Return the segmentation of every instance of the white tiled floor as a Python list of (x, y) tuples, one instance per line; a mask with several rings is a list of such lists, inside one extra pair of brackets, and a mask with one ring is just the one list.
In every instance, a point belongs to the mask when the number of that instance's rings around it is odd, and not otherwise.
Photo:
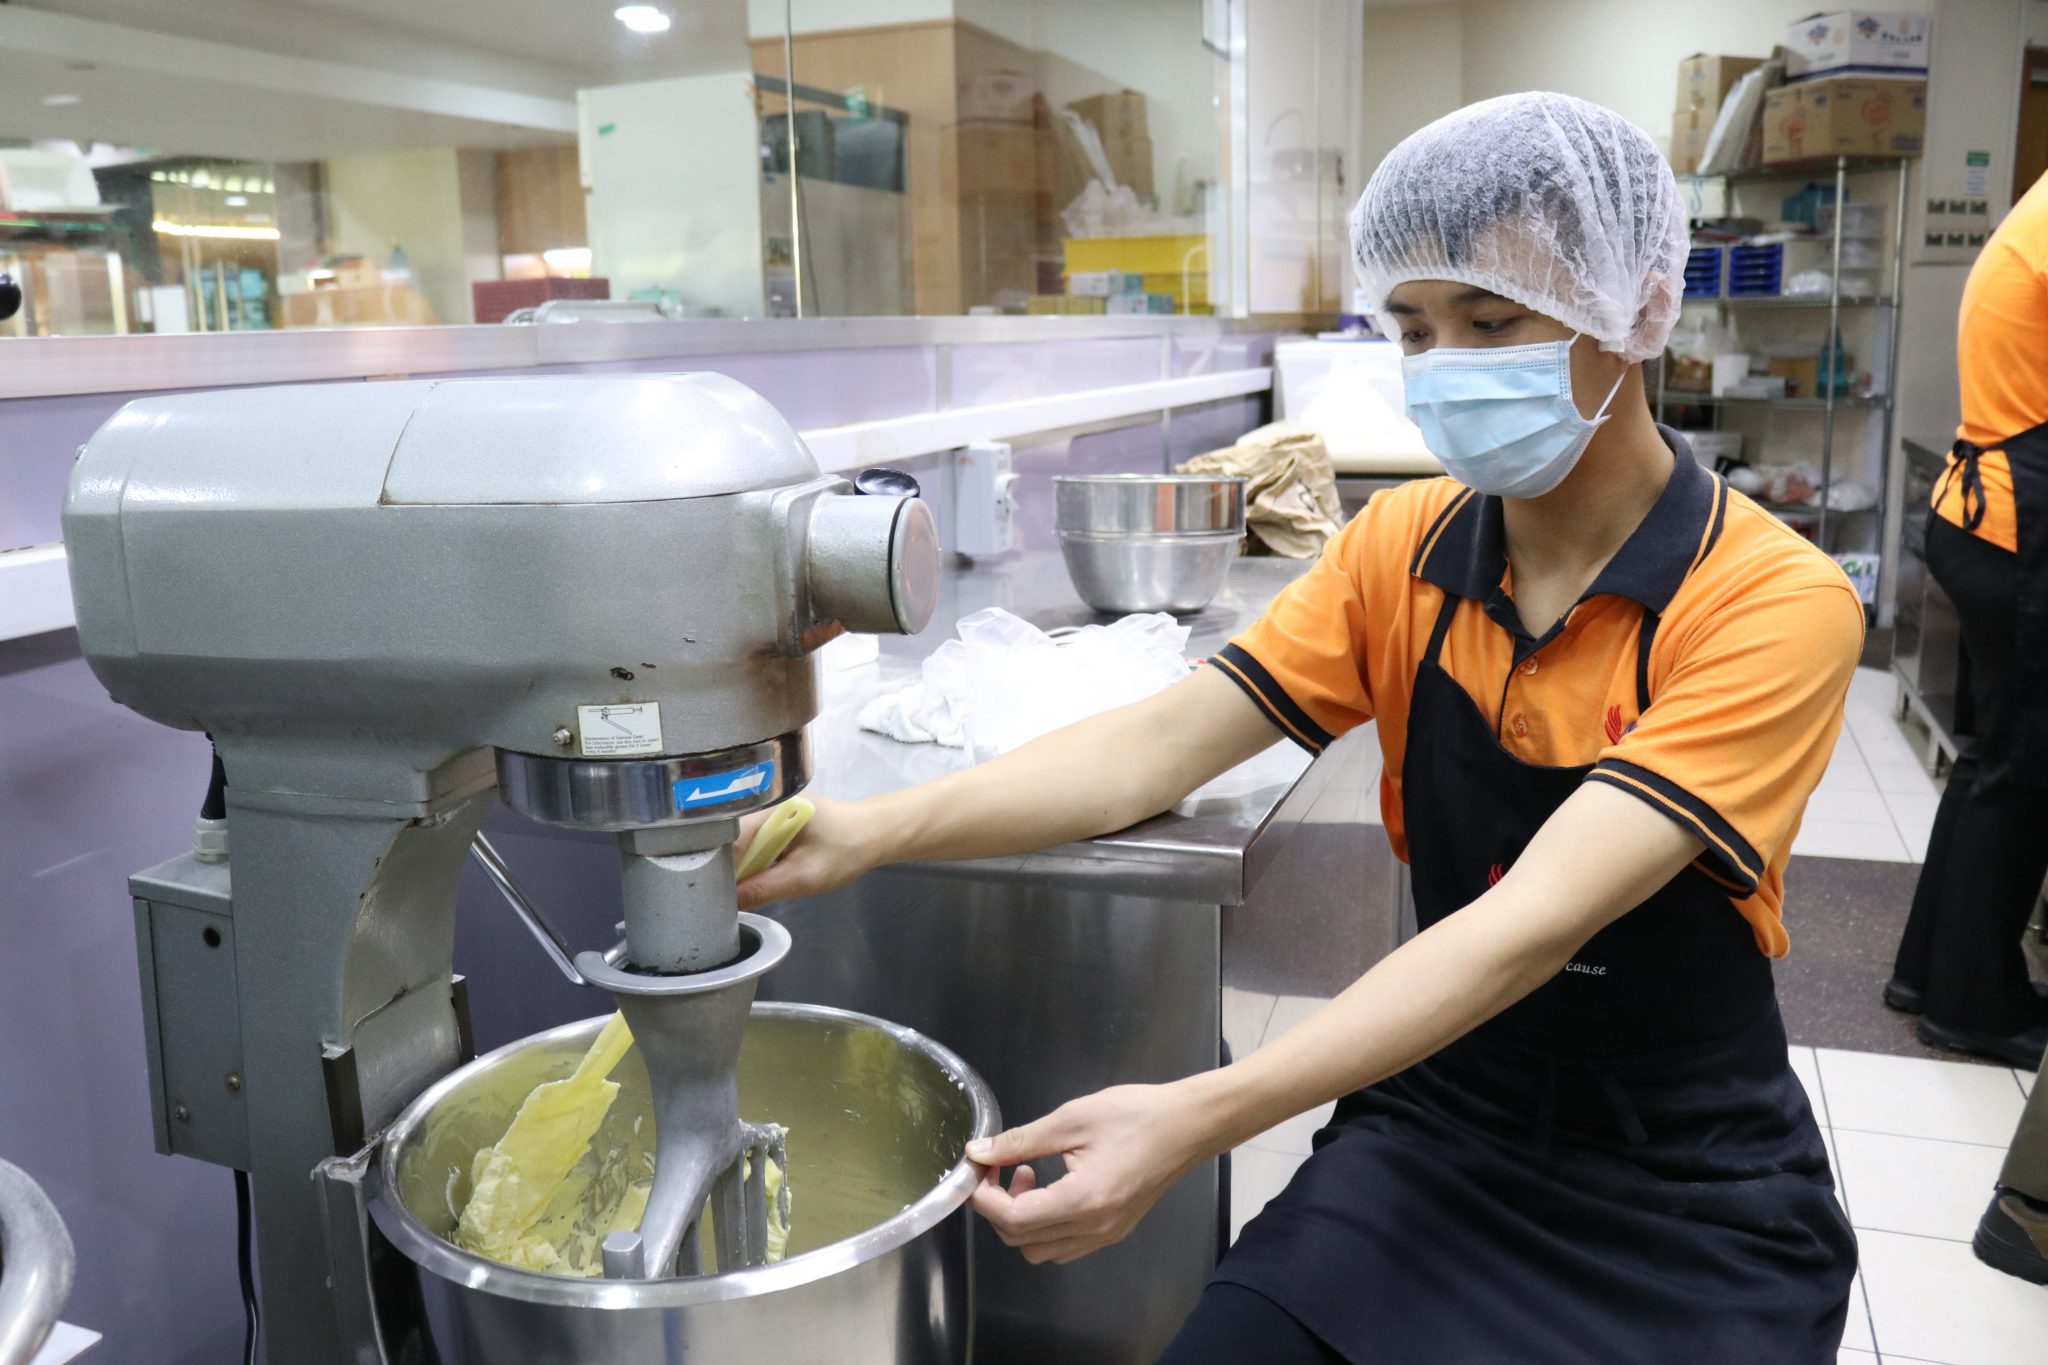
[[(1840, 1196), (1856, 1230), (1862, 1259), (1840, 1354), (1843, 1362), (1934, 1362), (1938, 1365), (2037, 1365), (2048, 1357), (2048, 1292), (1977, 1263), (1967, 1244), (1988, 1199), (2032, 1077), (1999, 1067), (1795, 1046), (1790, 1063), (1807, 1089), (1833, 1159)], [(1291, 1180), (1327, 1110), (1272, 1129), (1233, 1154), (1233, 1235)], [(1263, 1039), (1275, 1037), (1327, 1002), (1319, 1000), (1234, 993), (1239, 1021), (1265, 1016)]]
[(1887, 670), (1859, 668), (1851, 684), (1844, 725), (1822, 781), (1807, 805), (1804, 821), (1792, 848), (1795, 854), (1899, 862), (1922, 861), (1940, 793), (1892, 717), (1897, 687)]

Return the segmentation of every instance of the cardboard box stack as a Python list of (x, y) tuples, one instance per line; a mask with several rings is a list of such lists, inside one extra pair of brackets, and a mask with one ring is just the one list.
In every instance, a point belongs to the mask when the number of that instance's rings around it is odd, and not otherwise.
[(1929, 14), (1854, 10), (1844, 10), (1812, 15), (1788, 25), (1785, 38), (1787, 81), (1850, 75), (1867, 75), (1890, 79), (1927, 79), (1933, 20)]
[(1767, 94), (1764, 115), (1763, 163), (1781, 165), (1839, 156), (1888, 158), (1918, 156), (1923, 149), (1926, 113), (1924, 81), (1840, 77), (1791, 83)]
[[(1071, 101), (1064, 107), (1094, 127), (1101, 138), (1110, 169), (1120, 184), (1128, 185), (1140, 200), (1151, 201), (1154, 196), (1153, 156), (1144, 94), (1132, 90), (1124, 90)], [(1085, 162), (1062, 119), (1056, 131), (1061, 140), (1064, 168), (1061, 189), (1067, 203), (1082, 191), (1089, 177)]]
[(1680, 61), (1670, 147), (1670, 160), (1679, 175), (1696, 172), (1709, 134), (1728, 95), (1740, 77), (1762, 65), (1763, 59), (1728, 55), (1697, 54)]

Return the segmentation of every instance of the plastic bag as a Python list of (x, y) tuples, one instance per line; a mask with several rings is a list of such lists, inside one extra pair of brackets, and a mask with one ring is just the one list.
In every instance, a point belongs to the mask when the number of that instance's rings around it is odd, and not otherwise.
[(1148, 697), (1186, 676), (1191, 668), (1183, 654), (1191, 629), (1163, 613), (1130, 615), (1111, 623), (1051, 634), (1000, 608), (989, 608), (961, 619), (957, 638), (946, 642), (924, 661), (918, 684), (874, 699), (861, 708), (859, 726), (907, 742), (966, 748), (974, 761), (983, 761), (1078, 720)]
[(1184, 652), (1191, 629), (1165, 613), (1133, 614), (1106, 625), (1088, 625), (1056, 638), (1006, 611), (988, 608), (959, 622), (966, 747), (975, 762), (1006, 753), (1042, 735), (1092, 715), (1141, 700), (1184, 678), (1190, 670)]

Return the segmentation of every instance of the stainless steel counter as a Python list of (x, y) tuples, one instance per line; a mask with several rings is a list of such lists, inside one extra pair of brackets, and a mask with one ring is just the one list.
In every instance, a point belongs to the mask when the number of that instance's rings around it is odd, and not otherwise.
[(1955, 609), (1944, 590), (1927, 570), (1923, 550), (1932, 490), (1946, 465), (1948, 446), (1937, 441), (1909, 438), (1902, 440), (1905, 459), (1903, 527), (1897, 560), (1897, 608), (1891, 668), (1899, 687), (1898, 714), (1916, 716), (1929, 734), (1922, 761), (1937, 773), (1954, 759), (1957, 749), (1959, 670), (1961, 635)]
[[(1119, 833), (1018, 858), (931, 865), (928, 871), (989, 881), (1026, 880), (1045, 886), (1082, 885), (1092, 890), (1239, 905), (1285, 836), (1277, 814), (1290, 796), (1313, 794), (1325, 773), (1292, 744), (1282, 744), (1213, 785), (1225, 795), (1199, 793), (1172, 811)], [(827, 674), (822, 713), (811, 729), (817, 771), (811, 788), (828, 796), (855, 798), (908, 787), (969, 765), (964, 751), (904, 743), (857, 729), (857, 713), (871, 698), (915, 683), (924, 660), (953, 635), (952, 623), (979, 610), (999, 606), (1047, 630), (1104, 621), (1077, 600), (1058, 553), (1036, 551), (976, 565), (958, 560), (945, 575), (932, 626), (920, 636), (885, 638), (880, 661)], [(1262, 557), (1236, 561), (1217, 600), (1186, 622), (1193, 628), (1186, 650), (1191, 658), (1207, 657), (1254, 620), (1278, 592), (1306, 571), (1310, 562)]]
[[(1117, 834), (1018, 858), (895, 867), (872, 873), (837, 892), (772, 908), (798, 946), (762, 986), (762, 997), (830, 1004), (896, 1019), (953, 1047), (990, 1083), (1012, 1127), (1109, 1084), (1166, 1082), (1227, 1061), (1221, 1000), (1226, 983), (1264, 994), (1331, 995), (1396, 944), (1402, 883), (1382, 833), (1363, 819), (1378, 761), (1369, 731), (1341, 741), (1312, 763), (1286, 745), (1261, 758), (1265, 771), (1239, 775), (1240, 794), (1201, 799)], [(976, 1360), (983, 1365), (1137, 1365), (1155, 1359), (1192, 1305), (1229, 1236), (1229, 1161), (1202, 1164), (1169, 1191), (1126, 1241), (1069, 1266), (1031, 1266), (976, 1220)], [(1047, 629), (1095, 619), (1077, 602), (1057, 555), (1042, 552), (948, 572), (935, 625), (918, 639), (885, 641), (880, 661), (829, 674), (825, 705), (813, 729), (820, 793), (851, 797), (900, 788), (962, 766), (964, 753), (858, 732), (853, 715), (869, 697), (908, 683), (962, 614), (999, 605)], [(1212, 653), (1308, 566), (1291, 560), (1245, 559), (1234, 565), (1220, 599), (1193, 620), (1190, 655)], [(1038, 1162), (1041, 1183), (1061, 1174), (1058, 1161)]]

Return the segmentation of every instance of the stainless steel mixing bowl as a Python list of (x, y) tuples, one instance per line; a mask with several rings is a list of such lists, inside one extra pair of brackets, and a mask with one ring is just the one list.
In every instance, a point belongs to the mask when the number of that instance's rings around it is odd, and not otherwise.
[(1082, 600), (1098, 611), (1117, 613), (1155, 611), (1186, 613), (1201, 609), (1214, 597), (1237, 554), (1245, 529), (1245, 480), (1237, 477), (1178, 475), (1055, 476), (1055, 526), (1071, 580)]
[[(742, 1114), (787, 1126), (792, 1224), (788, 1258), (777, 1264), (687, 1279), (620, 1281), (569, 1278), (517, 1270), (469, 1254), (449, 1243), (477, 1149), (495, 1141), (533, 1085), (568, 1075), (605, 1021), (598, 1017), (535, 1035), (480, 1058), (424, 1092), (388, 1130), (369, 1194), (377, 1230), (412, 1264), (436, 1352), (444, 1362), (708, 1365), (760, 1360), (785, 1365), (953, 1365), (966, 1360), (971, 1334), (971, 1240), (963, 1207), (978, 1176), (961, 1155), (966, 1141), (998, 1131), (1000, 1115), (989, 1088), (955, 1054), (917, 1033), (865, 1015), (818, 1006), (756, 1003), (738, 1064)], [(631, 1147), (654, 1132), (645, 1071), (634, 1052), (612, 1074), (622, 1088), (605, 1122), (603, 1140)]]

